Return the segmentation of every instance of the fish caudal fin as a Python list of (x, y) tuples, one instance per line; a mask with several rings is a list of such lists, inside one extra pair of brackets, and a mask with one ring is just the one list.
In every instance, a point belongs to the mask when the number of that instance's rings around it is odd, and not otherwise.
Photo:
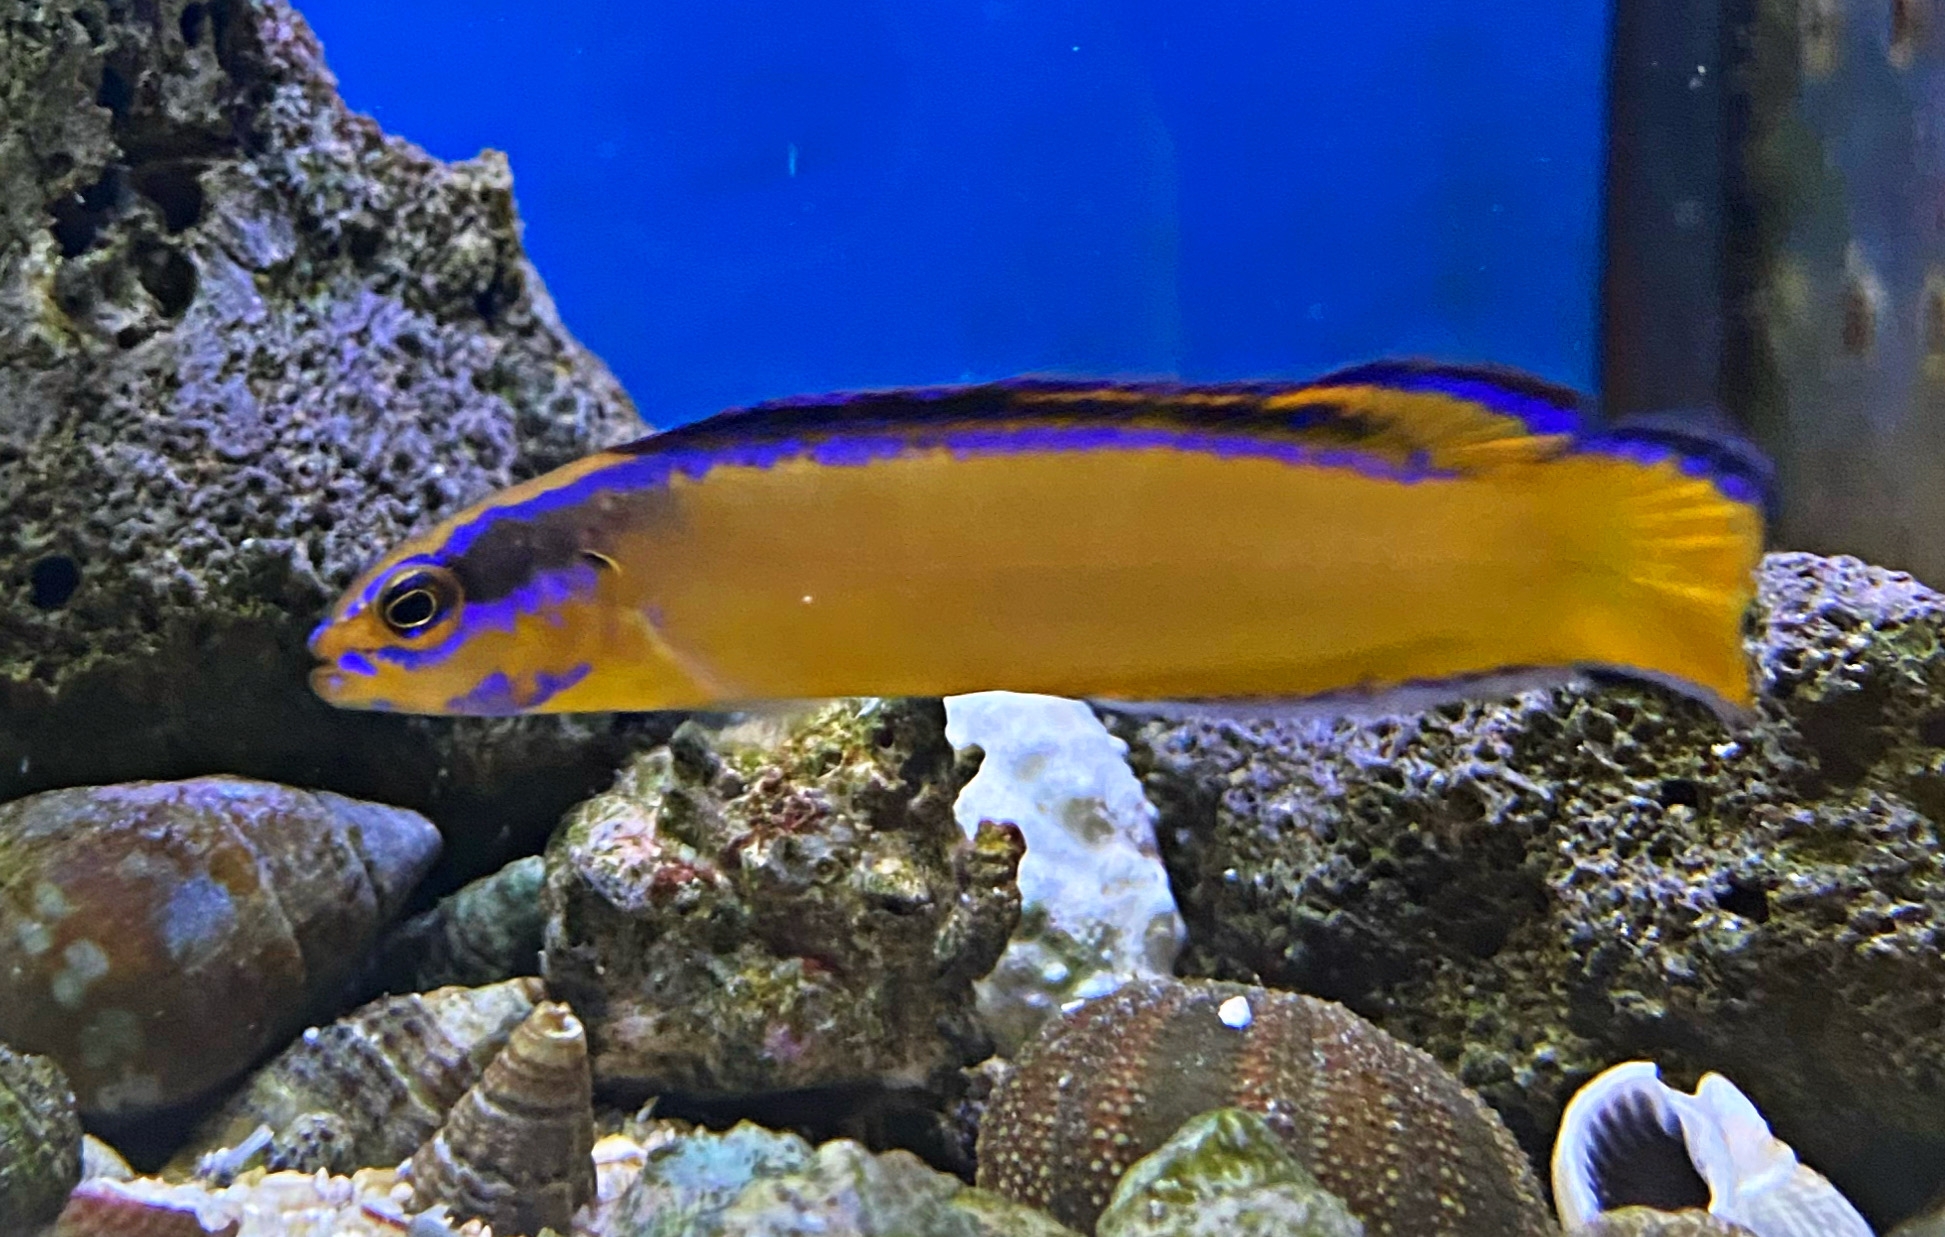
[(1590, 444), (1544, 469), (1548, 484), (1563, 487), (1556, 510), (1574, 511), (1591, 533), (1579, 552), (1581, 589), (1567, 621), (1583, 648), (1596, 650), (1591, 665), (1662, 683), (1710, 704), (1726, 721), (1745, 717), (1753, 703), (1751, 668), (1743, 639), (1744, 619), (1753, 600), (1764, 537), (1761, 498), (1752, 488), (1709, 470), (1691, 457), (1616, 440)]

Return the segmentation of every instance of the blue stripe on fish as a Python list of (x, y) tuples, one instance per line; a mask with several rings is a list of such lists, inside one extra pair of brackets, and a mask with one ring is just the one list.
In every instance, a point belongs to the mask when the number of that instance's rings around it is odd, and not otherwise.
[(699, 481), (716, 467), (768, 468), (786, 460), (807, 457), (832, 466), (857, 466), (909, 452), (942, 449), (960, 457), (1041, 452), (1172, 449), (1233, 458), (1261, 458), (1299, 466), (1347, 468), (1384, 480), (1412, 482), (1457, 476), (1419, 463), (1399, 463), (1341, 447), (1319, 447), (1304, 442), (1238, 433), (1227, 434), (1134, 425), (997, 424), (970, 428), (920, 428), (906, 433), (865, 432), (764, 442), (727, 442), (706, 451), (687, 446), (686, 426), (642, 441), (611, 465), (585, 473), (566, 484), (516, 503), (489, 509), (455, 530), (435, 553), (439, 561), (449, 562), (464, 553), (498, 522), (529, 520), (553, 510), (575, 506), (604, 490), (641, 491), (663, 487), (676, 477)]

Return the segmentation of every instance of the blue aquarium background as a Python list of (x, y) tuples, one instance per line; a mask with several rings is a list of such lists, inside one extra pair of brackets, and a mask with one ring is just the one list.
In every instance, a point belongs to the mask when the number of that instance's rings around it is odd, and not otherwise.
[(1404, 352), (1509, 363), (1586, 388), (1594, 382), (1606, 4), (1448, 0), (664, 0), (651, 4), (493, 0), (313, 0), (305, 6), (350, 104), (448, 160), (496, 146), (510, 153), (529, 249), (572, 329), (614, 368), (651, 422), (667, 425), (761, 398), (846, 387), (978, 380), (1025, 372), (1211, 379), (1302, 375), (1372, 355)]

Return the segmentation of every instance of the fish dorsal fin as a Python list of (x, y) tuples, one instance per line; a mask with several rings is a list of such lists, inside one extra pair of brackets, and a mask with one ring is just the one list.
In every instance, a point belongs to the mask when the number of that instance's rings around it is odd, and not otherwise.
[(1304, 383), (1252, 382), (1199, 385), (1161, 382), (1096, 382), (1033, 378), (971, 386), (880, 390), (790, 399), (727, 411), (618, 449), (631, 455), (671, 449), (813, 441), (862, 432), (918, 436), (973, 427), (1000, 430), (1046, 423), (1151, 426), (1201, 433), (1270, 437), (1327, 450), (1346, 451), (1403, 465), (1471, 471), (1547, 458), (1563, 451), (1581, 430), (1580, 399), (1574, 392), (1511, 370), (1412, 361), (1371, 363)]
[(1422, 458), (1432, 466), (1464, 471), (1527, 462), (1555, 454), (1584, 431), (1581, 398), (1575, 391), (1515, 371), (1489, 366), (1450, 365), (1408, 360), (1375, 362), (1338, 371), (1291, 389), (1267, 402), (1270, 409), (1334, 408), (1371, 426), (1363, 449)]

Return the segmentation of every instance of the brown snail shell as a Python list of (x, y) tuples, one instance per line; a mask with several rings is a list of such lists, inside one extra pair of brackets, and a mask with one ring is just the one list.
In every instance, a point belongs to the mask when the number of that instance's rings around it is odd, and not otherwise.
[(482, 1219), (498, 1234), (537, 1234), (544, 1226), (566, 1233), (574, 1212), (595, 1197), (594, 1142), (591, 1084), (586, 1037), (581, 1023), (564, 1003), (543, 1002), (523, 1021), (477, 1083), (462, 1096), (443, 1125), (411, 1158), (412, 1207), (419, 1211), (442, 1203), (456, 1219)]
[(20, 945), (0, 972), (0, 1040), (54, 1058), (70, 1076), (84, 1116), (133, 1116), (193, 1098), (224, 1082), (301, 1028), (312, 1004), (337, 990), (439, 853), (440, 837), (428, 820), (409, 811), (234, 777), (60, 789), (0, 805), (0, 939)]
[[(433, 1133), (455, 1103), (505, 1045), (511, 1032), (545, 995), (541, 981), (530, 977), (474, 988), (451, 987), (378, 999), (327, 1026), (310, 1029), (253, 1076), (243, 1089), (200, 1126), (166, 1171), (177, 1176), (197, 1172), (200, 1159), (220, 1160), (220, 1149), (244, 1146), (260, 1126), (266, 1129), (261, 1160), (270, 1170), (327, 1171), (341, 1176), (361, 1167), (398, 1165)], [(246, 1166), (247, 1161), (199, 1174), (220, 1178)]]

